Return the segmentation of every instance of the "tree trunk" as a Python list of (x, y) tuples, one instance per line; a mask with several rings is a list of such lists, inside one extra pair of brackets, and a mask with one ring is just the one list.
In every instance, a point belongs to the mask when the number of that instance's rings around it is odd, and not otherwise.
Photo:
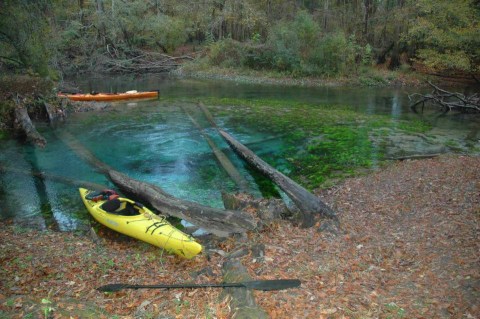
[(206, 107), (202, 103), (198, 103), (199, 108), (203, 111), (206, 117), (213, 127), (215, 127), (220, 134), (227, 142), (237, 154), (253, 167), (268, 178), (275, 182), (292, 200), (300, 210), (302, 215), (302, 226), (307, 227), (313, 226), (314, 222), (313, 214), (319, 214), (325, 217), (332, 218), (338, 225), (338, 219), (334, 211), (320, 200), (319, 198), (309, 192), (304, 188), (283, 174), (272, 167), (257, 156), (250, 150), (227, 133), (219, 128), (216, 124), (213, 117)]
[(14, 126), (17, 131), (21, 132), (22, 135), (26, 136), (27, 140), (35, 144), (36, 146), (45, 147), (46, 143), (47, 143), (44, 137), (37, 131), (30, 118), (27, 110), (24, 104), (20, 99), (18, 93), (14, 99), (16, 106), (14, 111), (15, 121)]
[(249, 188), (248, 183), (242, 176), (238, 170), (236, 169), (234, 165), (226, 155), (226, 154), (221, 151), (216, 145), (214, 141), (205, 133), (203, 129), (199, 124), (190, 114), (186, 108), (182, 106), (181, 108), (187, 115), (191, 121), (197, 128), (202, 136), (207, 142), (212, 150), (215, 156), (220, 164), (231, 178), (236, 184), (242, 192), (247, 192)]
[(146, 202), (154, 208), (164, 214), (180, 218), (213, 233), (218, 236), (223, 237), (227, 237), (235, 233), (243, 233), (249, 230), (255, 229), (256, 223), (252, 217), (246, 213), (238, 211), (226, 210), (205, 206), (200, 204), (176, 198), (166, 193), (158, 186), (132, 179), (124, 174), (114, 170), (110, 170), (107, 174), (115, 185), (128, 194), (132, 194), (141, 201)]
[(257, 156), (250, 150), (227, 133), (225, 131), (218, 129), (221, 135), (233, 149), (238, 154), (254, 168), (276, 183), (292, 200), (302, 213), (302, 222), (304, 227), (309, 227), (313, 226), (314, 222), (313, 214), (320, 214), (325, 217), (337, 219), (335, 212), (325, 204), (316, 196), (309, 192), (304, 188), (280, 172), (276, 170)]
[(111, 167), (97, 159), (92, 153), (79, 143), (68, 133), (56, 133), (66, 144), (82, 158), (94, 166), (102, 173), (109, 177), (116, 186), (128, 195), (132, 195), (142, 201), (164, 214), (181, 218), (214, 234), (221, 237), (226, 237), (236, 233), (243, 233), (249, 230), (255, 229), (257, 225), (253, 217), (248, 214), (243, 212), (209, 207), (197, 203), (175, 198), (164, 191), (159, 187), (155, 185), (133, 179), (115, 170)]

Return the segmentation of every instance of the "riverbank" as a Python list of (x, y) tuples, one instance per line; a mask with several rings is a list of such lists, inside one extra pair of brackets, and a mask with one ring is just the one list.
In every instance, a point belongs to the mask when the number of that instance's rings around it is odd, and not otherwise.
[[(394, 162), (385, 168), (369, 175), (350, 179), (318, 194), (338, 212), (344, 232), (337, 237), (312, 229), (296, 229), (286, 222), (279, 222), (260, 232), (249, 233), (247, 242), (239, 243), (232, 239), (210, 248), (230, 252), (242, 245), (261, 244), (265, 246), (265, 257), (254, 259), (250, 254), (242, 258), (252, 277), (261, 279), (298, 278), (302, 280), (302, 288), (276, 292), (255, 292), (257, 302), (274, 318), (476, 318), (480, 313), (480, 269), (478, 265), (480, 246), (479, 234), (480, 216), (480, 157), (446, 156), (426, 160)], [(234, 311), (218, 289), (180, 290), (128, 290), (111, 294), (98, 293), (94, 287), (114, 282), (141, 283), (218, 282), (222, 280), (221, 268), (223, 256), (214, 252), (207, 258), (204, 254), (188, 262), (165, 254), (154, 247), (129, 239), (96, 225), (104, 244), (99, 246), (83, 235), (71, 233), (42, 232), (1, 224), (2, 240), (0, 244), (0, 317), (15, 318), (217, 318), (230, 318)]]
[(373, 67), (354, 72), (348, 77), (309, 77), (305, 76), (295, 77), (280, 72), (270, 71), (260, 71), (249, 69), (226, 68), (209, 65), (207, 67), (200, 62), (190, 62), (184, 64), (170, 73), (175, 76), (189, 78), (230, 81), (245, 84), (257, 84), (280, 85), (306, 87), (326, 87), (349, 86), (372, 87), (419, 87), (425, 85), (428, 77), (424, 74), (415, 72), (408, 70), (398, 71), (392, 71), (385, 69)]

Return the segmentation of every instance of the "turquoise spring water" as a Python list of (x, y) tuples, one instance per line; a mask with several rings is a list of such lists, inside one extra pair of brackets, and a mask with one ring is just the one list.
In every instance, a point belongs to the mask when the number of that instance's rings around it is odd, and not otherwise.
[[(224, 98), (246, 100), (261, 99), (283, 101), (285, 112), (297, 112), (298, 108), (288, 109), (289, 103), (341, 105), (358, 114), (383, 116), (394, 121), (414, 121), (423, 116), (411, 112), (408, 108), (408, 91), (399, 89), (345, 88), (306, 88), (240, 84), (219, 81), (183, 80), (152, 76), (75, 80), (84, 91), (115, 91), (160, 89), (162, 97), (158, 100), (117, 103), (106, 112), (99, 111), (71, 114), (66, 123), (53, 130), (47, 124), (37, 123), (37, 127), (47, 140), (47, 147), (43, 149), (21, 144), (12, 139), (0, 140), (0, 218), (40, 229), (52, 228), (63, 231), (71, 231), (82, 227), (89, 218), (75, 186), (60, 182), (56, 179), (32, 177), (28, 172), (40, 172), (65, 179), (86, 181), (115, 188), (109, 181), (67, 147), (58, 136), (58, 132), (66, 131), (74, 136), (99, 159), (131, 177), (158, 185), (174, 196), (216, 207), (222, 207), (221, 192), (237, 192), (238, 187), (219, 164), (204, 137), (184, 112), (185, 108), (204, 127), (205, 132), (228, 157), (248, 183), (250, 193), (260, 197), (265, 191), (257, 176), (229, 148), (195, 106), (195, 101)], [(444, 152), (478, 154), (480, 119), (460, 115), (440, 116), (434, 113), (427, 118), (431, 127), (426, 133), (410, 135), (391, 130), (380, 142), (373, 141), (373, 150), (381, 150), (382, 156), (393, 157), (397, 155)], [(294, 148), (297, 154), (303, 155), (307, 144), (303, 145), (257, 122), (254, 127), (241, 113), (250, 109), (235, 109), (235, 116), (221, 110), (222, 106), (216, 105), (216, 122), (224, 129), (265, 159), (275, 159), (272, 163), (287, 174), (295, 168), (283, 158)], [(254, 113), (267, 123), (273, 114), (267, 106), (264, 111), (260, 106)], [(305, 140), (313, 140), (318, 137), (306, 135)]]

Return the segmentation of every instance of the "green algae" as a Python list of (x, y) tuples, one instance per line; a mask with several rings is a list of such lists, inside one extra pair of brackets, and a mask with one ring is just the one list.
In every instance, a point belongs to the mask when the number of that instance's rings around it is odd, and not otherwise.
[(420, 120), (407, 120), (395, 119), (385, 115), (371, 115), (357, 111), (346, 105), (331, 105), (269, 99), (207, 98), (201, 101), (210, 109), (215, 118), (222, 119), (226, 125), (240, 131), (258, 131), (274, 135), (283, 134), (283, 148), (264, 154), (262, 158), (275, 168), (311, 189), (328, 185), (332, 179), (340, 179), (354, 175), (358, 172), (370, 168), (385, 158), (384, 148), (372, 142), (372, 135), (380, 136), (389, 134), (391, 130), (400, 131), (406, 134), (424, 132), (430, 128), (428, 124)]

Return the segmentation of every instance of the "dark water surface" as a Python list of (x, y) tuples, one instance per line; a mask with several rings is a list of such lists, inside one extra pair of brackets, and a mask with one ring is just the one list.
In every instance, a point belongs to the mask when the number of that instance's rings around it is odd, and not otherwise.
[[(101, 160), (134, 178), (156, 184), (172, 195), (213, 206), (222, 207), (221, 192), (236, 192), (238, 188), (228, 175), (219, 165), (208, 144), (198, 129), (189, 119), (184, 111), (185, 107), (197, 121), (206, 128), (206, 133), (226, 154), (247, 181), (251, 193), (260, 197), (264, 191), (263, 186), (258, 186), (258, 179), (218, 136), (192, 106), (197, 99), (222, 98), (248, 100), (281, 100), (287, 105), (302, 102), (314, 105), (341, 105), (358, 114), (369, 115), (380, 115), (390, 120), (409, 122), (424, 118), (430, 126), (427, 132), (409, 134), (389, 127), (381, 142), (373, 142), (373, 149), (382, 149), (381, 156), (385, 158), (403, 155), (451, 152), (473, 154), (480, 154), (480, 118), (451, 114), (442, 117), (437, 114), (420, 115), (410, 112), (407, 95), (414, 90), (366, 88), (304, 88), (198, 80), (182, 80), (156, 76), (138, 77), (125, 76), (121, 77), (74, 79), (84, 91), (115, 91), (160, 89), (162, 97), (158, 100), (116, 103), (108, 112), (91, 112), (71, 114), (66, 124), (57, 128), (58, 132), (68, 131)], [(8, 139), (0, 140), (0, 217), (41, 229), (52, 228), (66, 231), (78, 229), (89, 218), (75, 187), (55, 179), (32, 177), (29, 172), (43, 172), (47, 175), (73, 180), (81, 180), (113, 187), (108, 180), (83, 161), (60, 140), (55, 132), (45, 124), (38, 122), (37, 127), (48, 141), (46, 149), (39, 149)], [(299, 145), (288, 145), (293, 140), (284, 138), (276, 132), (244, 122), (238, 114), (233, 121), (226, 112), (216, 117), (218, 124), (263, 158), (283, 157), (285, 151)], [(275, 162), (278, 168), (288, 174), (291, 167), (280, 167), (282, 162)], [(270, 112), (266, 109), (262, 114), (267, 122)], [(285, 113), (298, 110), (286, 108)]]

